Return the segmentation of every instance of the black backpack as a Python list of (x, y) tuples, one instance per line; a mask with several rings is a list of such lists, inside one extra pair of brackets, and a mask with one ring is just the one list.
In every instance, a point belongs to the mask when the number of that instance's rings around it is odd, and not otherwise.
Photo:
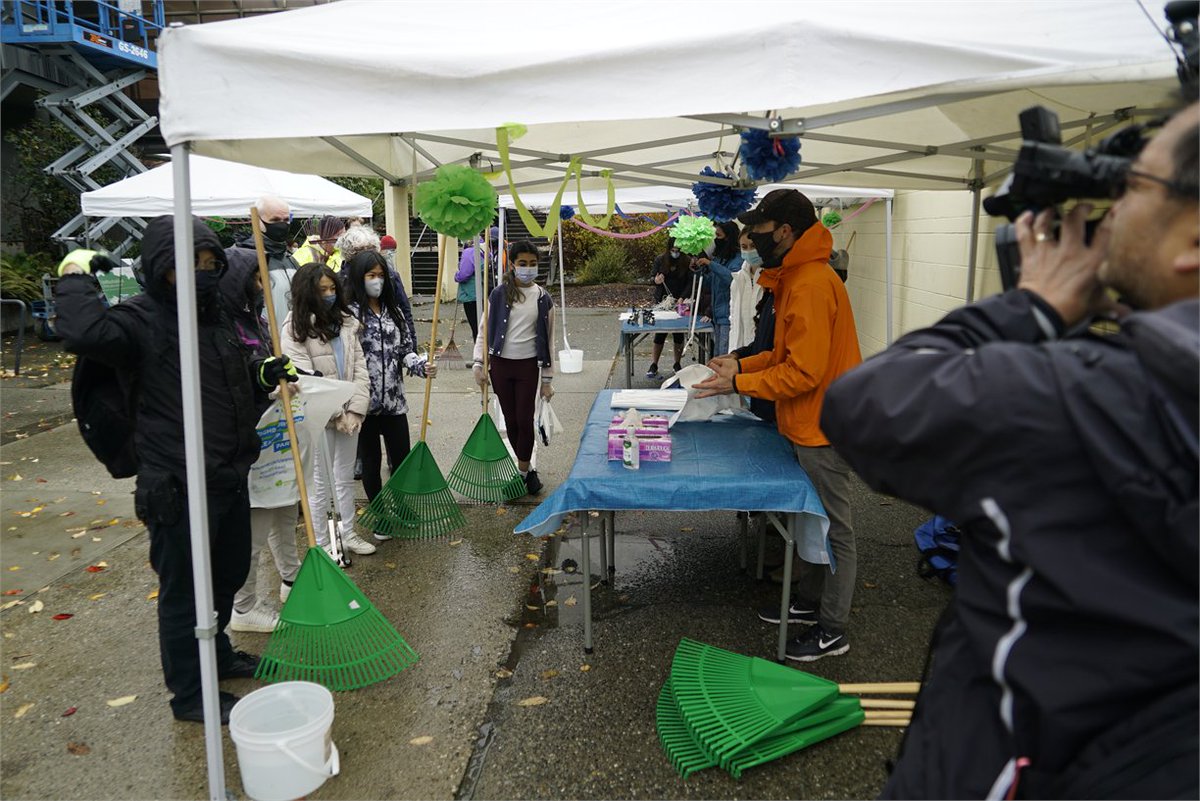
[(73, 409), (83, 439), (96, 458), (106, 467), (113, 478), (126, 478), (136, 475), (138, 466), (134, 444), (134, 435), (136, 420), (136, 381), (101, 362), (80, 355), (76, 362), (71, 389)]

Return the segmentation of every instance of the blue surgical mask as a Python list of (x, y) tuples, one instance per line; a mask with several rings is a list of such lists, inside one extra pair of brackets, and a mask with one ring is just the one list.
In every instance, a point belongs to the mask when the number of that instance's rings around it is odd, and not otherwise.
[(376, 279), (365, 279), (364, 284), (365, 290), (367, 295), (372, 298), (377, 298), (381, 297), (384, 286), (384, 279), (380, 278)]
[(529, 284), (535, 281), (537, 277), (538, 271), (538, 267), (514, 267), (514, 275), (518, 282), (522, 284)]
[(753, 269), (759, 267), (762, 262), (762, 258), (754, 247), (747, 249), (742, 249), (741, 252), (742, 259), (746, 266)]
[(337, 295), (335, 294), (333, 295), (326, 295), (322, 296), (322, 300), (327, 308), (331, 308), (335, 306), (337, 302)]

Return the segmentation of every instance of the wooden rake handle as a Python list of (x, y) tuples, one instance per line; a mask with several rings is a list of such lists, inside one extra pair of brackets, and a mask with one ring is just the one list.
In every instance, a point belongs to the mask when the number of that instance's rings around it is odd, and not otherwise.
[[(435, 290), (433, 315), (429, 349), (430, 356), (432, 359), (436, 343), (440, 300), (445, 259), (446, 239), (444, 235), (439, 235), (438, 266)], [(419, 441), (425, 442), (431, 396), (432, 380), (427, 371), (425, 382), (425, 390)]]
[[(281, 404), (284, 412), (289, 442), (293, 458), (293, 462), (308, 545), (312, 548), (317, 547), (309, 505), (300, 451), (291, 404), (291, 392), (286, 379), (281, 379), (279, 383)], [(250, 210), (251, 223), (257, 257), (260, 280), (262, 284), (268, 317), (273, 355), (278, 358), (282, 355), (276, 314), (271, 296), (269, 274), (262, 233), (259, 227), (260, 219), (257, 208), (252, 206)]]
[(874, 682), (867, 683), (838, 684), (839, 691), (844, 694), (892, 694), (909, 695), (918, 694), (922, 685), (918, 682)]

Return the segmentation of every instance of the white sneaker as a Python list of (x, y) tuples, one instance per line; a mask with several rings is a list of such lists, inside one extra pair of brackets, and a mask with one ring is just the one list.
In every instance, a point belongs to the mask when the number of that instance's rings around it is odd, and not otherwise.
[(285, 604), (290, 594), (293, 586), (285, 582), (281, 582), (279, 593), (280, 602)]
[(234, 609), (229, 627), (232, 631), (260, 633), (271, 633), (278, 622), (278, 613), (263, 606), (260, 601), (252, 609), (245, 613), (240, 613)]
[(327, 542), (323, 544), (318, 541), (318, 546), (322, 548), (339, 567), (345, 568), (351, 566), (351, 562), (346, 553), (345, 549), (341, 550), (340, 556), (336, 555), (333, 545)]
[(356, 532), (351, 531), (343, 534), (342, 539), (342, 543), (345, 548), (358, 555), (367, 555), (374, 554), (377, 550), (376, 546), (364, 540), (358, 536)]

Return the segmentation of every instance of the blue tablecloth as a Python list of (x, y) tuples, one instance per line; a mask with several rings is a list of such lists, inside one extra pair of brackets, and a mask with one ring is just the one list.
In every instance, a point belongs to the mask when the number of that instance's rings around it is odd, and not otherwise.
[(614, 390), (600, 391), (588, 416), (575, 461), (568, 478), (516, 527), (515, 532), (542, 536), (556, 531), (566, 513), (585, 510), (733, 511), (771, 511), (797, 514), (798, 529), (793, 532), (800, 557), (815, 563), (828, 563), (828, 520), (811, 481), (795, 459), (790, 443), (778, 433), (774, 426), (746, 416), (720, 415), (710, 421), (677, 423), (672, 429), (672, 462), (642, 462), (639, 470), (627, 470), (620, 461), (607, 460), (607, 430), (613, 416), (621, 412), (610, 407)]
[[(631, 325), (628, 319), (621, 321), (621, 334), (681, 333), (689, 333), (691, 317), (680, 317), (675, 319), (663, 320), (656, 320), (652, 326), (638, 325)], [(712, 322), (704, 322), (697, 319), (695, 329), (696, 333), (713, 332)]]

